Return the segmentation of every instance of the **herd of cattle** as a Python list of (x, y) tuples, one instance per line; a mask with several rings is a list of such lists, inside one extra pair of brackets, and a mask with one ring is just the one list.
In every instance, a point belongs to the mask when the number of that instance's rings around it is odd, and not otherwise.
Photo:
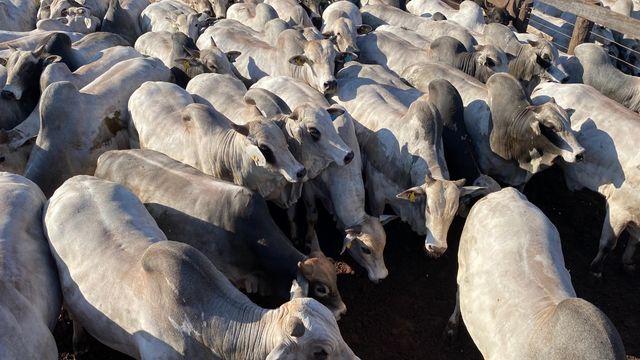
[[(631, 236), (621, 261), (628, 270), (634, 270), (633, 254), (640, 240), (640, 162), (636, 142), (640, 135), (640, 79), (616, 69), (603, 46), (585, 42), (569, 57), (544, 38), (516, 33), (502, 23), (486, 23), (483, 7), (466, 0), (455, 10), (439, 0), (411, 0), (404, 11), (386, 0), (322, 2), (318, 0), (270, 0), (229, 4), (224, 0), (59, 0), (0, 0), (0, 171), (0, 279), (0, 359), (57, 359), (58, 353), (51, 331), (63, 306), (74, 321), (74, 351), (83, 352), (87, 332), (107, 346), (139, 359), (358, 359), (340, 335), (337, 321), (347, 310), (337, 286), (335, 264), (321, 250), (315, 232), (320, 202), (333, 216), (343, 234), (342, 246), (376, 283), (389, 275), (383, 257), (386, 240), (383, 224), (397, 218), (425, 237), (425, 253), (435, 258), (447, 251), (447, 233), (455, 216), (467, 217), (458, 252), (458, 298), (445, 333), (455, 335), (461, 318), (485, 359), (625, 359), (624, 347), (616, 328), (602, 311), (575, 295), (554, 225), (519, 192), (534, 174), (552, 166), (562, 167), (569, 189), (589, 188), (607, 198), (598, 254), (590, 265), (593, 276), (602, 277), (603, 263), (625, 229)], [(268, 310), (253, 304), (244, 293), (279, 296), (282, 306)], [(269, 215), (268, 201), (288, 211), (289, 224), (287, 236)], [(297, 228), (296, 213), (298, 202), (306, 208), (304, 235)]]

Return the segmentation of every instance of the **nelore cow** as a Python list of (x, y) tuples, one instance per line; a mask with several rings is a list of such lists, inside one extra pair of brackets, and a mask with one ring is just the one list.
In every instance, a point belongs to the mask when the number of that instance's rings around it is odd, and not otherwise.
[[(168, 241), (140, 201), (122, 185), (88, 176), (76, 176), (59, 188), (47, 204), (44, 217), (46, 233), (57, 264), (67, 309), (74, 319), (74, 332), (79, 335), (83, 328), (104, 344), (128, 355), (144, 359), (178, 358), (270, 359), (329, 358), (352, 360), (358, 359), (342, 339), (336, 321), (330, 311), (314, 299), (300, 298), (299, 291), (295, 291), (292, 300), (274, 310), (260, 308), (239, 292), (201, 252), (186, 244)], [(232, 340), (227, 336), (235, 333)]]
[[(458, 257), (459, 264), (457, 278), (458, 286), (459, 308), (467, 330), (485, 359), (563, 359), (574, 358), (594, 360), (622, 360), (626, 358), (623, 344), (617, 331), (605, 314), (591, 303), (577, 297), (568, 272), (565, 268), (559, 234), (555, 227), (544, 214), (515, 189), (505, 188), (478, 201), (473, 207), (467, 219), (461, 236)], [(459, 313), (454, 313), (449, 324), (449, 329), (453, 330), (459, 321)]]

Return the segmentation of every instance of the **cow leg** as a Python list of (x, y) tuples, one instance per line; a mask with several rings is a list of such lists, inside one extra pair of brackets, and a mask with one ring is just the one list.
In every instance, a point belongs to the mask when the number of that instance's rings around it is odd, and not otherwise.
[(295, 224), (296, 210), (296, 205), (298, 204), (293, 205), (287, 209), (287, 215), (290, 227), (290, 236), (291, 240), (295, 242), (295, 239), (297, 239), (297, 231), (298, 233), (296, 222)]
[(88, 345), (89, 341), (88, 335), (84, 328), (79, 324), (79, 322), (75, 320), (71, 312), (68, 312), (73, 324), (72, 346), (74, 353), (77, 357), (87, 353), (90, 350)]
[(597, 278), (601, 278), (605, 259), (608, 255), (615, 247), (619, 236), (626, 226), (628, 221), (624, 215), (624, 211), (620, 211), (614, 206), (612, 206), (612, 199), (610, 198), (607, 202), (607, 209), (600, 239), (599, 251), (590, 266), (591, 274)]
[(624, 268), (627, 272), (634, 272), (637, 268), (637, 264), (633, 262), (633, 257), (636, 252), (637, 247), (640, 242), (640, 229), (634, 227), (634, 229), (630, 232), (630, 236), (627, 245), (623, 254), (622, 261)]
[(303, 192), (304, 203), (306, 207), (307, 233), (306, 231), (305, 244), (310, 249), (315, 236), (315, 227), (318, 221), (318, 210), (316, 204), (316, 200), (314, 195), (307, 191)]
[(460, 305), (459, 294), (459, 289), (457, 289), (456, 296), (456, 304), (453, 312), (449, 318), (443, 335), (444, 339), (450, 343), (452, 343), (456, 340), (458, 336), (461, 317)]

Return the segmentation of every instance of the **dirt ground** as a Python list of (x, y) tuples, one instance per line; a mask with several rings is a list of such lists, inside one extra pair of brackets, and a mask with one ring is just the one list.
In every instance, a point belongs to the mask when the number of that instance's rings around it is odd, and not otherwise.
[[(463, 328), (457, 342), (448, 345), (442, 338), (442, 332), (455, 303), (455, 287), (457, 243), (464, 224), (464, 219), (455, 219), (449, 233), (449, 249), (440, 259), (434, 260), (427, 257), (423, 251), (423, 238), (412, 233), (407, 225), (397, 222), (387, 225), (388, 240), (385, 256), (390, 276), (379, 284), (369, 282), (364, 271), (347, 256), (337, 257), (341, 245), (323, 243), (323, 248), (328, 255), (345, 262), (340, 268), (351, 267), (355, 273), (339, 275), (339, 287), (349, 312), (339, 323), (344, 338), (358, 356), (364, 360), (461, 359), (483, 359), (467, 333)], [(621, 265), (621, 252), (626, 242), (624, 234), (618, 246), (606, 263), (604, 281), (596, 282), (588, 275), (588, 265), (596, 253), (604, 212), (604, 200), (597, 194), (586, 191), (571, 193), (565, 188), (560, 171), (550, 170), (536, 176), (527, 186), (525, 193), (531, 202), (539, 206), (558, 228), (562, 239), (566, 265), (570, 272), (577, 294), (596, 305), (609, 316), (621, 334), (629, 359), (640, 359), (640, 274), (626, 274)], [(68, 319), (61, 319), (55, 333), (62, 359), (75, 359), (71, 353), (71, 327)], [(92, 341), (89, 352), (80, 359), (126, 359), (127, 357)], [(324, 213), (318, 231), (321, 240), (335, 239), (340, 236)]]

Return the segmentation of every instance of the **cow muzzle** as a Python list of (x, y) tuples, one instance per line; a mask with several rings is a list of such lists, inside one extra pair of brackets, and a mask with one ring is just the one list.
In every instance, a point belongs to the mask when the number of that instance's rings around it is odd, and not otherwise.
[(326, 95), (333, 95), (336, 93), (337, 89), (337, 81), (335, 80), (332, 80), (324, 82), (323, 87), (323, 94)]
[(0, 95), (3, 99), (8, 100), (18, 100), (13, 92), (8, 90), (1, 90), (0, 93)]
[(438, 243), (433, 236), (430, 231), (429, 232), (425, 240), (425, 251), (429, 257), (435, 258), (439, 258), (447, 249), (446, 243), (444, 246), (439, 244)]

